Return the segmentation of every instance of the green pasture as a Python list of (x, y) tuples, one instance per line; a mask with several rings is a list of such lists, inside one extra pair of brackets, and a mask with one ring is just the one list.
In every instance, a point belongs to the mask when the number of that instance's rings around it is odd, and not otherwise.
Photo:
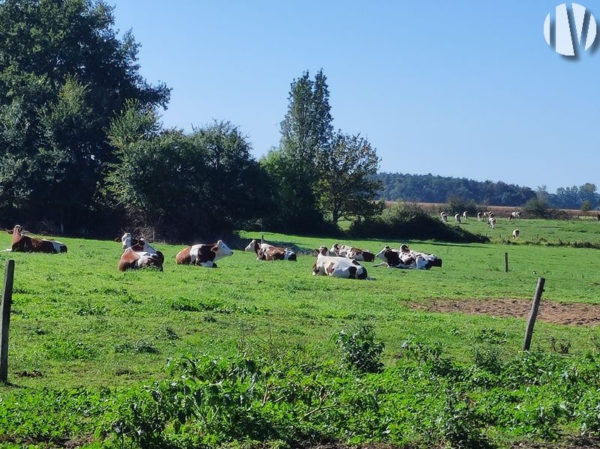
[[(339, 357), (333, 336), (340, 330), (362, 322), (371, 323), (386, 345), (384, 360), (390, 365), (406, 340), (442, 344), (456, 359), (468, 361), (473, 357), (471, 349), (482, 330), (492, 328), (508, 335), (502, 351), (511, 354), (518, 352), (523, 341), (524, 319), (418, 312), (409, 307), (410, 303), (438, 299), (532, 298), (538, 276), (547, 278), (544, 301), (600, 303), (600, 250), (520, 244), (453, 244), (430, 242), (407, 242), (412, 248), (437, 254), (445, 264), (426, 272), (391, 269), (364, 264), (374, 281), (359, 281), (311, 276), (313, 255), (300, 255), (297, 262), (260, 262), (251, 254), (236, 248), (234, 255), (220, 261), (218, 270), (176, 265), (173, 257), (182, 246), (155, 244), (165, 255), (164, 273), (153, 270), (118, 272), (116, 266), (121, 253), (120, 242), (64, 238), (70, 251), (61, 255), (0, 253), (0, 262), (10, 257), (17, 261), (10, 345), (10, 381), (18, 388), (66, 387), (113, 387), (142, 383), (164, 376), (166, 361), (190, 354), (228, 355), (247, 345), (303, 346), (309, 348), (325, 361)], [(548, 235), (547, 240), (598, 240), (600, 225), (593, 222), (519, 220), (523, 243), (531, 233)], [(572, 343), (571, 353), (576, 354), (592, 348), (592, 337), (600, 333), (593, 328), (537, 323), (533, 345), (549, 351), (551, 338), (568, 338)], [(321, 245), (330, 246), (336, 239), (264, 233), (265, 240), (307, 252)], [(355, 245), (376, 252), (387, 243), (397, 248), (401, 241), (351, 241)], [(486, 230), (493, 239), (500, 239), (509, 226), (501, 221), (496, 230)], [(238, 247), (261, 234), (241, 231)], [(485, 225), (469, 219), (468, 228), (485, 233)], [(0, 247), (10, 246), (10, 235), (1, 234)], [(504, 253), (509, 252), (510, 272), (504, 273)]]
[(600, 245), (600, 224), (595, 217), (582, 217), (577, 219), (563, 220), (531, 219), (520, 219), (509, 221), (506, 217), (496, 216), (496, 228), (491, 230), (486, 221), (478, 222), (476, 218), (470, 218), (458, 225), (453, 222), (453, 217), (449, 217), (449, 226), (460, 226), (473, 233), (485, 235), (495, 243), (510, 240), (513, 229), (518, 229), (521, 233), (517, 243), (568, 246), (566, 245), (581, 246), (588, 244), (587, 246)]

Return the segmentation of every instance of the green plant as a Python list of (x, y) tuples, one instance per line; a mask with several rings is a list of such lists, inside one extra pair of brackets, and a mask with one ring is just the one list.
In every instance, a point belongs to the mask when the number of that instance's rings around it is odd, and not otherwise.
[(337, 336), (337, 342), (342, 352), (342, 357), (345, 364), (362, 372), (380, 372), (384, 364), (381, 361), (381, 355), (384, 349), (384, 343), (376, 340), (373, 326), (367, 324), (363, 324), (348, 332), (345, 330), (340, 331)]

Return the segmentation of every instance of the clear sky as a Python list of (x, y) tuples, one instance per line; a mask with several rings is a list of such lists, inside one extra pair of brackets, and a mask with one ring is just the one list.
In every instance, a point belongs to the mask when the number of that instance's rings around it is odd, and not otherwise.
[[(173, 89), (169, 108), (162, 114), (164, 125), (190, 131), (192, 126), (210, 123), (213, 119), (232, 121), (248, 136), (257, 158), (279, 143), (279, 125), (285, 114), (290, 83), (307, 69), (313, 74), (322, 67), (328, 79), (334, 126), (348, 133), (361, 133), (377, 148), (383, 171), (465, 177), (481, 180), (502, 181), (535, 187), (546, 184), (549, 189), (592, 182), (600, 186), (600, 51), (584, 53), (574, 61), (558, 55), (545, 43), (543, 31), (544, 19), (562, 0), (452, 1), (286, 1), (114, 0), (116, 24), (121, 33), (130, 29), (141, 46), (139, 54), (142, 75), (150, 82), (164, 81)], [(600, 23), (600, 0), (578, 0), (594, 14)]]

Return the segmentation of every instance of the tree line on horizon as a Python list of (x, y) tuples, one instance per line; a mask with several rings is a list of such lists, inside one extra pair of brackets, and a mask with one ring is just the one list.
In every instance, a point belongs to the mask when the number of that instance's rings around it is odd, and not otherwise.
[(381, 212), (382, 205), (373, 201), (380, 184), (374, 179), (380, 160), (370, 142), (363, 137), (334, 130), (326, 76), (321, 69), (313, 78), (307, 71), (292, 81), (279, 145), (259, 161), (251, 155), (251, 144), (237, 126), (225, 120), (194, 128), (191, 133), (164, 127), (159, 120), (159, 110), (168, 106), (171, 89), (165, 84), (150, 85), (140, 74), (137, 56), (139, 45), (129, 31), (119, 38), (114, 26), (113, 8), (101, 0), (4, 0), (0, 2), (0, 217), (5, 228), (17, 223), (32, 226), (32, 230), (79, 235), (111, 236), (120, 229), (151, 228), (160, 237), (173, 240), (217, 237), (238, 228), (279, 230), (289, 232), (335, 232), (340, 219), (362, 220)]
[(548, 207), (568, 209), (576, 209), (589, 210), (596, 209), (600, 204), (600, 197), (595, 184), (587, 183), (583, 185), (556, 189), (556, 193), (549, 193), (544, 185), (535, 190), (531, 188), (503, 182), (480, 181), (464, 178), (437, 176), (430, 174), (424, 175), (380, 172), (376, 175), (375, 179), (381, 182), (382, 187), (379, 191), (377, 198), (386, 201), (399, 201), (433, 203), (445, 203), (458, 199), (464, 202), (470, 202), (481, 205), (508, 206), (521, 207), (533, 200), (540, 201)]

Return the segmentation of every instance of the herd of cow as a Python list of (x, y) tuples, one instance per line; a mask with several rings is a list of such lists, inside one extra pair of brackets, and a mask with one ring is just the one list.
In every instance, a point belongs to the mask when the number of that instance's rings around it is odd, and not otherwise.
[[(377, 254), (348, 245), (341, 245), (336, 243), (329, 249), (323, 246), (313, 252), (316, 259), (312, 269), (313, 274), (356, 279), (367, 279), (367, 271), (359, 262), (374, 262), (376, 258), (383, 260), (378, 266), (384, 265), (391, 268), (416, 269), (428, 269), (442, 266), (442, 260), (434, 255), (410, 250), (407, 245), (402, 245), (397, 251), (386, 246)], [(155, 267), (162, 271), (165, 256), (142, 238), (136, 238), (130, 233), (125, 233), (121, 239), (123, 252), (118, 263), (118, 269), (122, 271), (150, 267)], [(175, 263), (217, 268), (216, 260), (233, 255), (233, 251), (220, 239), (216, 243), (191, 245), (178, 252)], [(12, 247), (6, 251), (21, 252), (67, 253), (67, 246), (59, 241), (31, 237), (19, 224), (7, 231), (12, 237)], [(262, 240), (251, 240), (245, 250), (255, 252), (258, 260), (269, 261), (281, 260), (296, 261), (298, 256), (292, 249), (279, 247), (267, 243)]]

